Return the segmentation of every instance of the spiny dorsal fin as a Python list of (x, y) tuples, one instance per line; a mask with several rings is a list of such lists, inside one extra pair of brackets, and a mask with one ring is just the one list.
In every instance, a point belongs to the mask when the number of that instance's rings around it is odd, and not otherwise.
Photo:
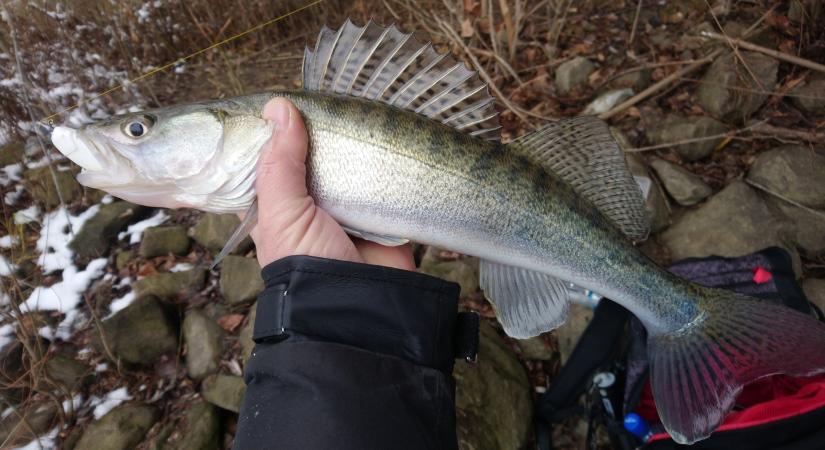
[(480, 283), (485, 295), (495, 307), (497, 317), (508, 335), (515, 338), (528, 338), (556, 328), (564, 322), (567, 316), (569, 304), (568, 283), (552, 276), (522, 268), (481, 259), (480, 264)]
[(635, 241), (646, 239), (649, 231), (649, 225), (640, 188), (629, 171), (623, 153), (614, 140), (606, 124), (592, 115), (561, 120), (545, 125), (537, 131), (514, 141), (507, 146), (526, 154), (571, 185), (578, 193), (589, 200), (629, 238)]
[(364, 27), (358, 27), (348, 20), (339, 30), (322, 29), (313, 50), (306, 47), (303, 66), (303, 87), (308, 90), (367, 98), (418, 113), (473, 135), (494, 141), (500, 138), (498, 114), (494, 106), (494, 99), (475, 73), (449, 55), (436, 52), (430, 43), (421, 43), (413, 35), (403, 33), (394, 26), (382, 27), (370, 21)]

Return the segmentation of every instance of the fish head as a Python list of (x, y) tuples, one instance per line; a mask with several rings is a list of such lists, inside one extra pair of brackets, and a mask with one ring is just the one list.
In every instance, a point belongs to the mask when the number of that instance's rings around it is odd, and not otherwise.
[(230, 110), (220, 103), (204, 102), (119, 115), (77, 128), (59, 126), (52, 132), (52, 141), (59, 151), (82, 168), (77, 180), (84, 186), (99, 189), (126, 200), (147, 206), (173, 208), (187, 207), (216, 212), (234, 212), (246, 210), (254, 199), (254, 169), (260, 147), (270, 135), (271, 127), (263, 120), (248, 111)]

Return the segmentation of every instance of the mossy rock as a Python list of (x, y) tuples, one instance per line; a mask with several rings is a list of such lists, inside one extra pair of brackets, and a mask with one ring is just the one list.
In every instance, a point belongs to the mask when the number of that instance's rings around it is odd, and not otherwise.
[(199, 400), (188, 408), (186, 415), (170, 438), (162, 447), (165, 450), (216, 450), (221, 448), (221, 431), (219, 410), (208, 402)]
[(477, 450), (516, 449), (525, 448), (529, 439), (532, 421), (533, 404), (530, 384), (526, 371), (515, 355), (491, 326), (487, 322), (481, 321), (478, 361), (475, 365), (463, 363), (456, 364), (454, 374), (456, 381), (456, 409), (457, 431), (460, 448)]
[(176, 225), (172, 226), (166, 226), (150, 227), (143, 232), (140, 247), (140, 255), (146, 258), (152, 258), (158, 256), (163, 256), (169, 254), (184, 255), (189, 251), (190, 243), (186, 230), (183, 226)]
[[(139, 298), (110, 318), (103, 321), (102, 326), (108, 348), (112, 352), (114, 357), (127, 363), (139, 365), (150, 365), (159, 357), (164, 354), (176, 351), (178, 347), (178, 319), (173, 307), (164, 303), (156, 297), (149, 296)], [(92, 345), (103, 354), (107, 354), (99, 333), (95, 332), (92, 336)]]
[(68, 246), (73, 250), (80, 261), (85, 261), (102, 256), (108, 253), (118, 234), (126, 225), (141, 218), (148, 212), (148, 208), (123, 201), (119, 201), (100, 206), (100, 211), (84, 223), (80, 230), (75, 230), (76, 234)]
[(210, 374), (217, 372), (220, 366), (220, 360), (223, 349), (223, 342), (224, 330), (212, 319), (202, 312), (197, 310), (188, 310), (183, 323), (183, 336), (187, 347), (186, 364), (189, 376), (194, 379), (201, 379)]
[(126, 403), (115, 408), (100, 419), (90, 424), (84, 431), (75, 448), (80, 449), (113, 450), (127, 450), (136, 448), (138, 444), (142, 442), (147, 432), (157, 421), (160, 415), (158, 410), (154, 406), (136, 403)]
[(260, 292), (264, 290), (264, 284), (261, 274), (261, 269), (257, 259), (230, 255), (225, 258), (221, 264), (220, 285), (220, 291), (223, 297), (231, 304), (236, 304), (254, 301)]
[[(24, 184), (34, 200), (39, 204), (41, 204), (48, 210), (52, 209), (60, 204), (60, 198), (58, 195), (58, 191), (55, 187), (55, 182), (48, 166), (35, 169), (27, 170), (24, 174)], [(65, 203), (71, 203), (82, 195), (83, 191), (82, 187), (75, 179), (76, 170), (62, 171), (55, 167), (54, 170), (57, 181), (57, 186), (62, 194)]]
[(155, 296), (161, 298), (172, 298), (180, 294), (193, 294), (203, 288), (206, 278), (206, 269), (202, 268), (197, 268), (185, 271), (154, 274), (137, 281), (133, 285), (133, 289), (138, 296)]
[[(235, 214), (225, 214), (205, 213), (190, 230), (191, 237), (198, 243), (209, 250), (215, 252), (220, 251), (240, 224), (240, 220)], [(240, 254), (247, 252), (253, 245), (252, 240), (248, 237), (241, 242), (233, 253)]]
[(13, 141), (0, 148), (0, 167), (4, 167), (13, 164), (24, 162), (25, 152), (25, 143), (21, 141)]
[(239, 376), (220, 374), (208, 376), (202, 383), (202, 396), (209, 402), (221, 408), (237, 413), (239, 412), (246, 388), (243, 378)]

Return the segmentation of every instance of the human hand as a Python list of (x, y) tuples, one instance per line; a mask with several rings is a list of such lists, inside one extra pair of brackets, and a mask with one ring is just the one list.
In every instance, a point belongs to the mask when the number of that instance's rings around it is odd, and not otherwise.
[(308, 149), (308, 135), (300, 113), (291, 102), (283, 98), (275, 98), (266, 104), (263, 111), (263, 118), (275, 124), (273, 135), (263, 146), (257, 170), (256, 188), (258, 201), (258, 222), (250, 234), (256, 245), (257, 257), (261, 267), (286, 256), (295, 255), (304, 255), (393, 267), (408, 270), (416, 270), (409, 244), (397, 247), (388, 247), (372, 242), (351, 238), (333, 218), (316, 204), (308, 192), (306, 184), (306, 161)]

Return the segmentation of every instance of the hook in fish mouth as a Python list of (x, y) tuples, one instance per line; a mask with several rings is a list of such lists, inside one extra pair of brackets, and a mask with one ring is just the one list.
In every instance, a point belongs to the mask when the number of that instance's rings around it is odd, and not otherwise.
[(85, 170), (92, 171), (101, 171), (103, 168), (96, 154), (94, 147), (88, 140), (83, 138), (82, 133), (78, 130), (63, 126), (58, 126), (53, 130), (51, 138), (53, 143), (62, 154)]

